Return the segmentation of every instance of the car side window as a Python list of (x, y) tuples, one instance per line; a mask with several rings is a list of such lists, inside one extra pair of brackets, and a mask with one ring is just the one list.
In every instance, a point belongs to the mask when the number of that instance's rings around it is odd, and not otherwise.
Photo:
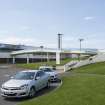
[(36, 75), (36, 77), (41, 77), (45, 74), (44, 71), (38, 71)]
[(44, 76), (45, 74), (45, 72), (43, 71), (39, 71), (41, 72), (41, 76)]
[(40, 72), (37, 72), (36, 77), (40, 77)]

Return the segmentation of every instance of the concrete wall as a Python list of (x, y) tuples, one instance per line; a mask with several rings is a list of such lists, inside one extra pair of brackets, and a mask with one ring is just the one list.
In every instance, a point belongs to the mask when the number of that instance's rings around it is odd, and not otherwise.
[(11, 52), (0, 52), (0, 58), (11, 58), (10, 53)]

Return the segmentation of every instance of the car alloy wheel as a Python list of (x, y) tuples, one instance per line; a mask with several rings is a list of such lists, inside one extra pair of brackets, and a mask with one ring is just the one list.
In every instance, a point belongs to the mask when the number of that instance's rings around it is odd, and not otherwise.
[(30, 90), (29, 95), (30, 98), (34, 97), (36, 92), (35, 88), (33, 86)]

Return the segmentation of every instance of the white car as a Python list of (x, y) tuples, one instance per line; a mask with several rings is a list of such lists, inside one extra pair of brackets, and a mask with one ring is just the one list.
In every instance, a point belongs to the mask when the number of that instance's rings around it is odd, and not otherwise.
[(34, 96), (36, 92), (37, 91), (45, 87), (48, 87), (50, 83), (49, 81), (50, 77), (50, 76), (43, 71), (39, 70), (26, 70), (28, 71), (23, 71), (19, 72), (15, 75), (8, 81), (3, 84), (1, 88), (1, 96), (8, 98), (13, 97), (17, 98), (20, 97), (26, 97), (26, 96), (30, 97), (34, 97)]
[(53, 71), (53, 67), (49, 66), (41, 66), (39, 69), (50, 75), (50, 81), (57, 81), (58, 79), (58, 74), (54, 69)]

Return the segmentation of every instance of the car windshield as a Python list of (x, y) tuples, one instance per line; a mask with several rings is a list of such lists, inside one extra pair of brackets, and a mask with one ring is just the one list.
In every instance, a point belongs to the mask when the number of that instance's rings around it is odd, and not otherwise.
[(45, 72), (53, 72), (53, 70), (49, 68), (42, 68), (44, 69), (40, 69), (43, 70)]
[(34, 79), (35, 73), (36, 72), (20, 72), (16, 74), (13, 78), (13, 79), (26, 80), (30, 80)]

